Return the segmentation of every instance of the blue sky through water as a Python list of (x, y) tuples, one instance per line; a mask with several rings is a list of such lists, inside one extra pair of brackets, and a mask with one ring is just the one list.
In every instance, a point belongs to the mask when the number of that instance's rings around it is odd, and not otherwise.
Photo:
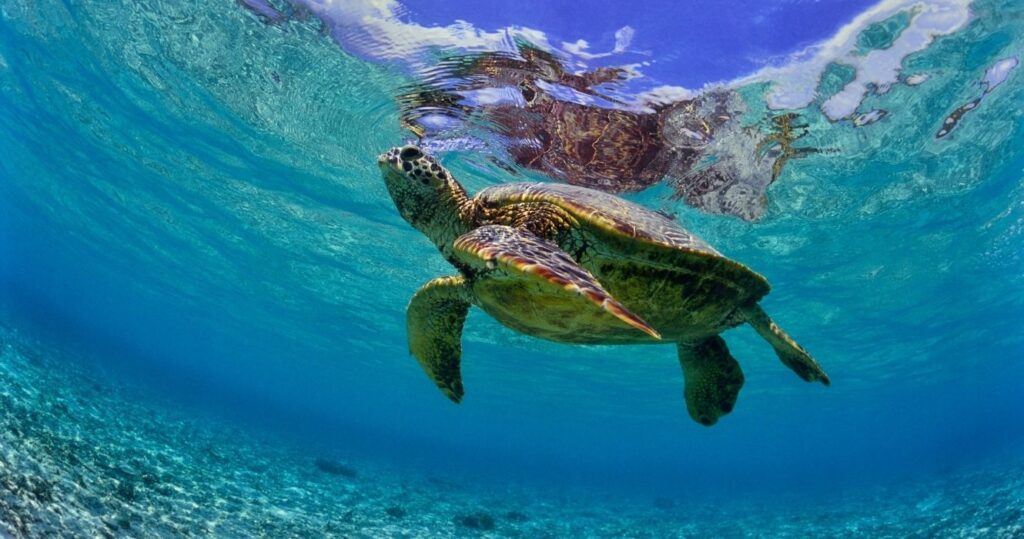
[(632, 40), (624, 53), (605, 60), (614, 63), (650, 62), (642, 72), (656, 80), (696, 89), (706, 83), (728, 80), (746, 75), (767, 64), (780, 62), (788, 55), (832, 37), (840, 28), (876, 2), (866, 0), (772, 1), (730, 0), (650, 0), (625, 2), (602, 0), (523, 0), (515, 2), (454, 2), (434, 0), (408, 0), (401, 3), (407, 9), (401, 18), (427, 26), (446, 26), (463, 19), (479, 29), (493, 30), (510, 26), (533, 28), (545, 32), (552, 42), (586, 40), (590, 53), (604, 53), (615, 49), (617, 31), (626, 26), (633, 29)]

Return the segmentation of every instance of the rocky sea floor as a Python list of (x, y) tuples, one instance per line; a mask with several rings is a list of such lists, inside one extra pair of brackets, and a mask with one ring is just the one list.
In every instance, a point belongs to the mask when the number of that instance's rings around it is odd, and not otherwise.
[(633, 499), (580, 495), (557, 496), (523, 487), (499, 488), (402, 472), (381, 464), (313, 455), (231, 424), (212, 422), (150, 398), (141, 387), (130, 387), (0, 325), (0, 537), (659, 537), (1024, 537), (1024, 458), (1014, 457), (955, 471), (941, 479), (863, 490), (819, 504), (738, 500), (727, 504), (663, 498)]

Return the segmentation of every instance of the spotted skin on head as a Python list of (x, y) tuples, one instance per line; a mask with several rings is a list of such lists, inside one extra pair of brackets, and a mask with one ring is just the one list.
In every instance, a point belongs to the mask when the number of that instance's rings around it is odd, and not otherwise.
[(386, 187), (402, 217), (408, 222), (427, 236), (443, 253), (447, 252), (455, 238), (469, 230), (473, 216), (474, 205), (463, 188), (435, 158), (425, 154), (413, 144), (394, 148), (378, 156), (378, 164), (382, 171)]
[(440, 165), (434, 157), (425, 154), (415, 146), (410, 145), (399, 148), (393, 148), (379, 157), (378, 162), (382, 165), (387, 164), (396, 172), (425, 185), (433, 181), (443, 181), (449, 179), (449, 173), (444, 167)]

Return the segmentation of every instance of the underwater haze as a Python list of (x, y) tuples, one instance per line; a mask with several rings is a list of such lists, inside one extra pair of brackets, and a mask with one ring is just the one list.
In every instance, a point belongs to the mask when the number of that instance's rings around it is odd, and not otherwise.
[[(1024, 76), (1024, 4), (1016, 0), (918, 0), (783, 2), (485, 2), (293, 0), (76, 2), (0, 0), (0, 537), (383, 537), (1024, 536)], [(766, 190), (755, 218), (741, 218), (686, 198), (675, 179), (620, 191), (622, 197), (668, 215), (722, 253), (767, 277), (773, 289), (760, 304), (829, 372), (831, 387), (801, 382), (748, 326), (723, 333), (747, 378), (734, 410), (710, 428), (690, 420), (682, 394), (683, 378), (673, 346), (562, 345), (521, 335), (473, 308), (463, 334), (464, 400), (456, 406), (441, 394), (408, 352), (405, 309), (413, 293), (428, 280), (455, 272), (426, 237), (402, 220), (381, 179), (377, 155), (415, 141), (434, 154), (471, 193), (508, 182), (573, 180), (514, 158), (515, 143), (493, 111), (524, 110), (515, 85), (493, 81), (466, 93), (436, 73), (461, 55), (522, 55), (524, 43), (553, 55), (570, 74), (615, 68), (624, 74), (590, 94), (541, 80), (540, 88), (597, 116), (612, 110), (640, 114), (707, 95), (735, 96), (734, 127), (712, 135), (718, 156), (694, 165), (755, 172)], [(783, 117), (799, 118), (798, 152), (773, 169), (762, 150)], [(448, 109), (401, 98), (430, 84), (460, 100)]]

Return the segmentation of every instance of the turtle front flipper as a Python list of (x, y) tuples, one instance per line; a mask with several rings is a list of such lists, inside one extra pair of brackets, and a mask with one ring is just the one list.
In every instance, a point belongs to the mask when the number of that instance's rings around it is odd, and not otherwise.
[(740, 309), (740, 313), (743, 317), (774, 349), (781, 361), (802, 379), (809, 382), (819, 381), (826, 386), (830, 385), (830, 379), (821, 366), (798, 344), (777, 325), (758, 304), (753, 305)]
[(470, 295), (463, 276), (435, 278), (419, 289), (412, 298), (407, 311), (408, 336), (410, 351), (426, 373), (444, 394), (455, 403), (459, 403), (464, 395), (460, 368), (462, 328), (470, 306)]
[(630, 311), (609, 294), (592, 274), (580, 265), (557, 246), (536, 236), (528, 231), (501, 225), (486, 225), (473, 230), (459, 237), (453, 244), (454, 256), (459, 262), (468, 266), (467, 270), (477, 276), (496, 276), (502, 279), (515, 280), (524, 279), (540, 291), (549, 292), (555, 297), (578, 297), (580, 302), (571, 304), (576, 308), (585, 308), (589, 305), (595, 306), (626, 324), (660, 341), (660, 334), (642, 319)]
[(684, 373), (685, 383), (684, 395), (689, 413), (694, 420), (703, 425), (710, 426), (716, 423), (720, 417), (732, 411), (744, 381), (744, 376), (737, 361), (730, 354), (724, 340), (720, 336), (716, 335), (698, 342), (678, 344), (678, 357)]

